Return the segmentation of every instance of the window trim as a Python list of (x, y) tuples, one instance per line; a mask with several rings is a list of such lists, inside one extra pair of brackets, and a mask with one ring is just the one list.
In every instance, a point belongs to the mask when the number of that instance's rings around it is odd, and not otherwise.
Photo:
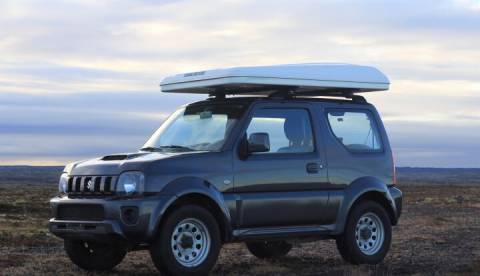
[(285, 156), (283, 157), (300, 156), (307, 156), (318, 153), (316, 135), (316, 131), (311, 110), (307, 107), (303, 106), (287, 106), (283, 107), (279, 106), (262, 106), (257, 108), (253, 108), (250, 114), (247, 122), (242, 132), (241, 136), (245, 135), (250, 124), (255, 115), (255, 112), (259, 110), (283, 110), (287, 109), (294, 110), (302, 110), (306, 111), (308, 116), (311, 130), (312, 134), (312, 138), (313, 150), (308, 152), (274, 152), (254, 153), (249, 156), (267, 157), (271, 156), (280, 157)]
[[(385, 152), (384, 140), (382, 135), (380, 131), (379, 124), (376, 117), (372, 111), (368, 109), (356, 108), (326, 108), (324, 112), (324, 116), (330, 133), (335, 141), (338, 143), (349, 152), (355, 154), (379, 154)], [(380, 144), (380, 148), (371, 150), (354, 150), (348, 147), (342, 142), (339, 139), (333, 130), (328, 117), (329, 113), (333, 111), (338, 111), (356, 113), (364, 113), (372, 120), (377, 132)]]

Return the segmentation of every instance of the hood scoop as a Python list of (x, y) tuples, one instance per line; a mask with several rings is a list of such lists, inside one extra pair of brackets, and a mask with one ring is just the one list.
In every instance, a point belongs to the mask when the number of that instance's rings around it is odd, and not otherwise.
[(108, 155), (101, 158), (101, 160), (106, 161), (111, 161), (126, 160), (133, 159), (147, 154), (149, 153), (134, 153), (132, 154), (120, 154)]

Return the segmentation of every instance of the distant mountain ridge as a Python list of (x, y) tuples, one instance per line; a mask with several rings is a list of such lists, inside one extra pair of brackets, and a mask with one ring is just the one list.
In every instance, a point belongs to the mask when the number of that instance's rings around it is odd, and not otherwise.
[(64, 166), (0, 166), (0, 184), (40, 184), (38, 185), (57, 183), (60, 175), (62, 173)]
[[(451, 185), (480, 185), (480, 168), (428, 168), (406, 167), (399, 167), (397, 170), (398, 182), (402, 185), (432, 184)], [(5, 184), (26, 184), (35, 185), (56, 184), (63, 170), (64, 166), (0, 166), (0, 185)]]
[(401, 184), (431, 184), (454, 185), (480, 185), (480, 168), (427, 168), (405, 167), (397, 167), (398, 182)]

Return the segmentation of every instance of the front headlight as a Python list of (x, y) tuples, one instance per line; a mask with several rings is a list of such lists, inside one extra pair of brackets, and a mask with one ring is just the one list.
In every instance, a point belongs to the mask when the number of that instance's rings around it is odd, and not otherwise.
[(128, 172), (125, 172), (121, 174), (118, 180), (116, 187), (116, 192), (119, 194), (123, 194), (130, 195), (139, 194), (143, 193), (144, 189), (145, 182), (145, 178), (143, 173), (136, 171), (132, 171)]
[(59, 192), (63, 194), (67, 192), (68, 182), (68, 175), (67, 173), (63, 173), (60, 177), (60, 178), (59, 182), (58, 187)]

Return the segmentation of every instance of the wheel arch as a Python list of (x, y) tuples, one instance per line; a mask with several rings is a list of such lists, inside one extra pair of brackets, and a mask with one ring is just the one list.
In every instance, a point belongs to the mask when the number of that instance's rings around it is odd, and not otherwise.
[(347, 216), (348, 217), (354, 208), (360, 203), (364, 201), (369, 200), (377, 203), (384, 207), (388, 214), (391, 224), (391, 225), (395, 225), (396, 223), (396, 219), (395, 212), (392, 205), (390, 204), (388, 200), (383, 193), (380, 192), (375, 190), (371, 190), (373, 191), (368, 191), (360, 195), (354, 202), (349, 210), (349, 212)]
[(356, 180), (347, 187), (344, 192), (344, 198), (340, 208), (340, 211), (337, 218), (336, 233), (337, 234), (343, 233), (347, 220), (353, 209), (361, 202), (365, 200), (371, 200), (379, 204), (384, 207), (390, 219), (391, 225), (397, 225), (396, 207), (393, 199), (386, 184), (379, 179), (374, 177), (364, 177)]
[(180, 206), (191, 204), (194, 204), (205, 208), (212, 213), (220, 228), (222, 243), (231, 239), (232, 233), (230, 222), (231, 221), (228, 207), (223, 198), (222, 194), (212, 185), (207, 181), (199, 178), (189, 177), (184, 177), (171, 182), (162, 190), (162, 193), (176, 195), (170, 199), (168, 203), (164, 204), (162, 210), (155, 212), (158, 214), (153, 217), (154, 222), (151, 224), (155, 226), (150, 232), (150, 237), (154, 238), (168, 215)]

